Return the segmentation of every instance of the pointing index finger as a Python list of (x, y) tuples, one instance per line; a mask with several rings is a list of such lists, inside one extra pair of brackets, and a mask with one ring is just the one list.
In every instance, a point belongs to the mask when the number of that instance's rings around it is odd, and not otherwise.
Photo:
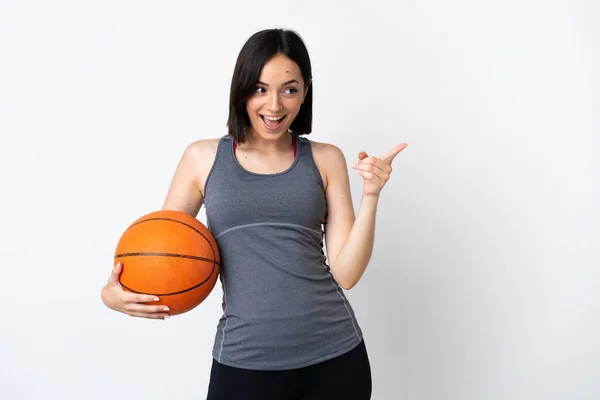
[(390, 162), (393, 161), (396, 156), (409, 145), (405, 144), (407, 143), (403, 143), (395, 146), (391, 149), (388, 152), (382, 159), (389, 160)]

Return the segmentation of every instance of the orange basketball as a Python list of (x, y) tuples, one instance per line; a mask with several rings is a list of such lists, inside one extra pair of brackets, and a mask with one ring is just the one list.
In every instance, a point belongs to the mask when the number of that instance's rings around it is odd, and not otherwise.
[(210, 293), (214, 287), (220, 270), (220, 255), (215, 239), (207, 228), (195, 218), (181, 211), (154, 211), (133, 222), (122, 235), (116, 248), (115, 263), (119, 261), (123, 264), (120, 280), (123, 289), (132, 292), (159, 296), (160, 300), (151, 304), (164, 304), (170, 308), (169, 315), (176, 315), (189, 311), (201, 303)]

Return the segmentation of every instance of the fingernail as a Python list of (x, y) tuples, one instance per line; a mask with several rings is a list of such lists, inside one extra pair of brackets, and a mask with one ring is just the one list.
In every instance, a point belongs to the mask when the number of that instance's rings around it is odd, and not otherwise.
[(167, 315), (162, 318), (165, 320), (169, 318), (170, 317)]
[(153, 301), (154, 300), (155, 301), (159, 301), (159, 298), (158, 297), (154, 297)]
[(170, 310), (169, 307), (165, 307), (164, 306), (163, 311), (169, 311)]

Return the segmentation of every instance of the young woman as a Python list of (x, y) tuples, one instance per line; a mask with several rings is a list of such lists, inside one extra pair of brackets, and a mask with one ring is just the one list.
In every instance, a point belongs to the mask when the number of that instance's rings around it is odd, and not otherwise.
[[(231, 84), (228, 134), (220, 138), (196, 141), (186, 148), (171, 183), (163, 208), (182, 211), (196, 217), (202, 204), (206, 207), (207, 223), (219, 246), (222, 266), (220, 277), (223, 289), (223, 315), (216, 328), (208, 400), (369, 399), (371, 394), (371, 371), (362, 332), (343, 290), (352, 288), (362, 276), (372, 253), (376, 212), (380, 192), (390, 177), (392, 160), (407, 144), (396, 145), (383, 157), (377, 158), (361, 152), (353, 168), (364, 180), (363, 198), (358, 214), (354, 214), (345, 157), (338, 147), (305, 139), (312, 129), (312, 73), (309, 55), (300, 37), (291, 30), (273, 29), (259, 32), (250, 37), (239, 53)], [(108, 307), (132, 316), (161, 319), (169, 317), (167, 309), (149, 304), (155, 296), (131, 294), (122, 290), (118, 280), (122, 267), (118, 263), (102, 291), (102, 299)], [(323, 238), (326, 244), (327, 258), (323, 250)]]

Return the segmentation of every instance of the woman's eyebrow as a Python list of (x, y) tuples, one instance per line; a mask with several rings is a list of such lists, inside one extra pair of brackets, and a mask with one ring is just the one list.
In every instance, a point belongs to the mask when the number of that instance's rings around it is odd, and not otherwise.
[[(299, 82), (297, 80), (293, 79), (294, 80), (290, 80), (285, 82), (280, 86), (284, 86), (292, 83), (296, 83), (299, 84)], [(262, 85), (266, 86), (270, 86), (269, 85), (260, 81), (259, 81), (256, 83)]]

